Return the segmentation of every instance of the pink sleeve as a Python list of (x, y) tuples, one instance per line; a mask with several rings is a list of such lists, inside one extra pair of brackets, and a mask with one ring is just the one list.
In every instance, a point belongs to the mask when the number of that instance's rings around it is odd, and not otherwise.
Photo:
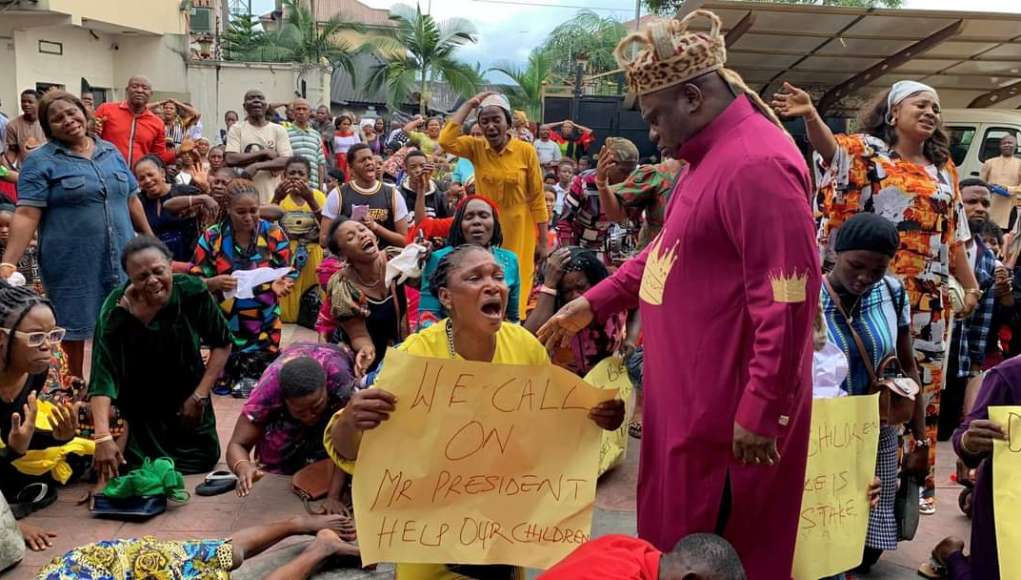
[(738, 177), (719, 198), (722, 225), (737, 247), (742, 260), (746, 302), (754, 333), (752, 358), (749, 362), (749, 378), (738, 405), (736, 421), (746, 429), (762, 436), (776, 437), (784, 425), (801, 390), (812, 387), (802, 383), (806, 352), (811, 342), (813, 317), (818, 306), (821, 280), (811, 213), (807, 202), (810, 185), (807, 173), (785, 159), (771, 159), (750, 164), (732, 172)]
[(321, 303), (315, 326), (316, 332), (320, 334), (332, 335), (337, 330), (338, 326), (336, 319), (331, 315), (332, 305), (331, 298), (327, 292)]
[(619, 312), (636, 308), (639, 303), (638, 296), (647, 255), (652, 245), (651, 243), (637, 256), (627, 261), (610, 277), (604, 280), (585, 293), (585, 297), (589, 302), (597, 320), (603, 323)]

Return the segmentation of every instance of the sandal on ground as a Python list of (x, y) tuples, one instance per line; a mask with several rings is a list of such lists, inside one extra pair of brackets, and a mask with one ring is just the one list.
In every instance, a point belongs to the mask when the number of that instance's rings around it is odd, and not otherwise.
[(934, 498), (920, 498), (919, 509), (919, 513), (922, 515), (934, 515), (936, 512), (936, 504)]
[(54, 503), (57, 498), (57, 491), (55, 486), (41, 482), (35, 482), (27, 485), (18, 492), (14, 501), (10, 506), (12, 512), (16, 519), (20, 519), (25, 517)]
[(218, 470), (208, 474), (203, 482), (196, 487), (196, 494), (200, 496), (215, 496), (232, 491), (236, 488), (238, 480), (234, 474), (225, 470)]
[(628, 432), (631, 438), (641, 439), (642, 435), (642, 423), (639, 421), (631, 421), (628, 426)]
[(934, 559), (930, 559), (929, 561), (922, 564), (917, 571), (919, 576), (932, 580), (938, 580), (946, 577), (947, 573), (945, 566)]

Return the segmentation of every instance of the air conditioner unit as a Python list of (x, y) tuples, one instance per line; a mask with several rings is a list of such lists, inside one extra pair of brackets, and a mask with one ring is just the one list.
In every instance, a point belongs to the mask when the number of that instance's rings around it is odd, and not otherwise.
[(214, 32), (214, 24), (215, 20), (212, 8), (206, 7), (193, 7), (191, 12), (190, 25), (190, 33), (209, 34)]

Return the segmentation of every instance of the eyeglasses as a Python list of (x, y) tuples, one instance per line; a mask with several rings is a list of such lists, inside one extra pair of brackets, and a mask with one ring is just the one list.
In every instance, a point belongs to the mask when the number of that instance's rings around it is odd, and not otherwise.
[(51, 345), (55, 345), (61, 343), (66, 333), (64, 328), (56, 327), (47, 332), (24, 332), (0, 327), (0, 331), (6, 334), (24, 337), (28, 346), (34, 348), (40, 347), (45, 341)]

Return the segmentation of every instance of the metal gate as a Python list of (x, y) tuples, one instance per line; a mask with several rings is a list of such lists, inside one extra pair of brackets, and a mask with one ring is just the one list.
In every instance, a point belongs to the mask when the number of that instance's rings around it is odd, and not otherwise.
[(658, 155), (658, 151), (649, 140), (649, 129), (638, 110), (623, 110), (623, 96), (582, 96), (577, 103), (578, 112), (572, 116), (572, 106), (575, 99), (571, 97), (548, 97), (544, 98), (543, 122), (550, 123), (570, 119), (593, 130), (595, 134), (594, 146), (590, 150), (590, 155), (595, 156), (606, 137), (612, 136), (626, 138), (632, 141), (638, 148), (642, 157)]

